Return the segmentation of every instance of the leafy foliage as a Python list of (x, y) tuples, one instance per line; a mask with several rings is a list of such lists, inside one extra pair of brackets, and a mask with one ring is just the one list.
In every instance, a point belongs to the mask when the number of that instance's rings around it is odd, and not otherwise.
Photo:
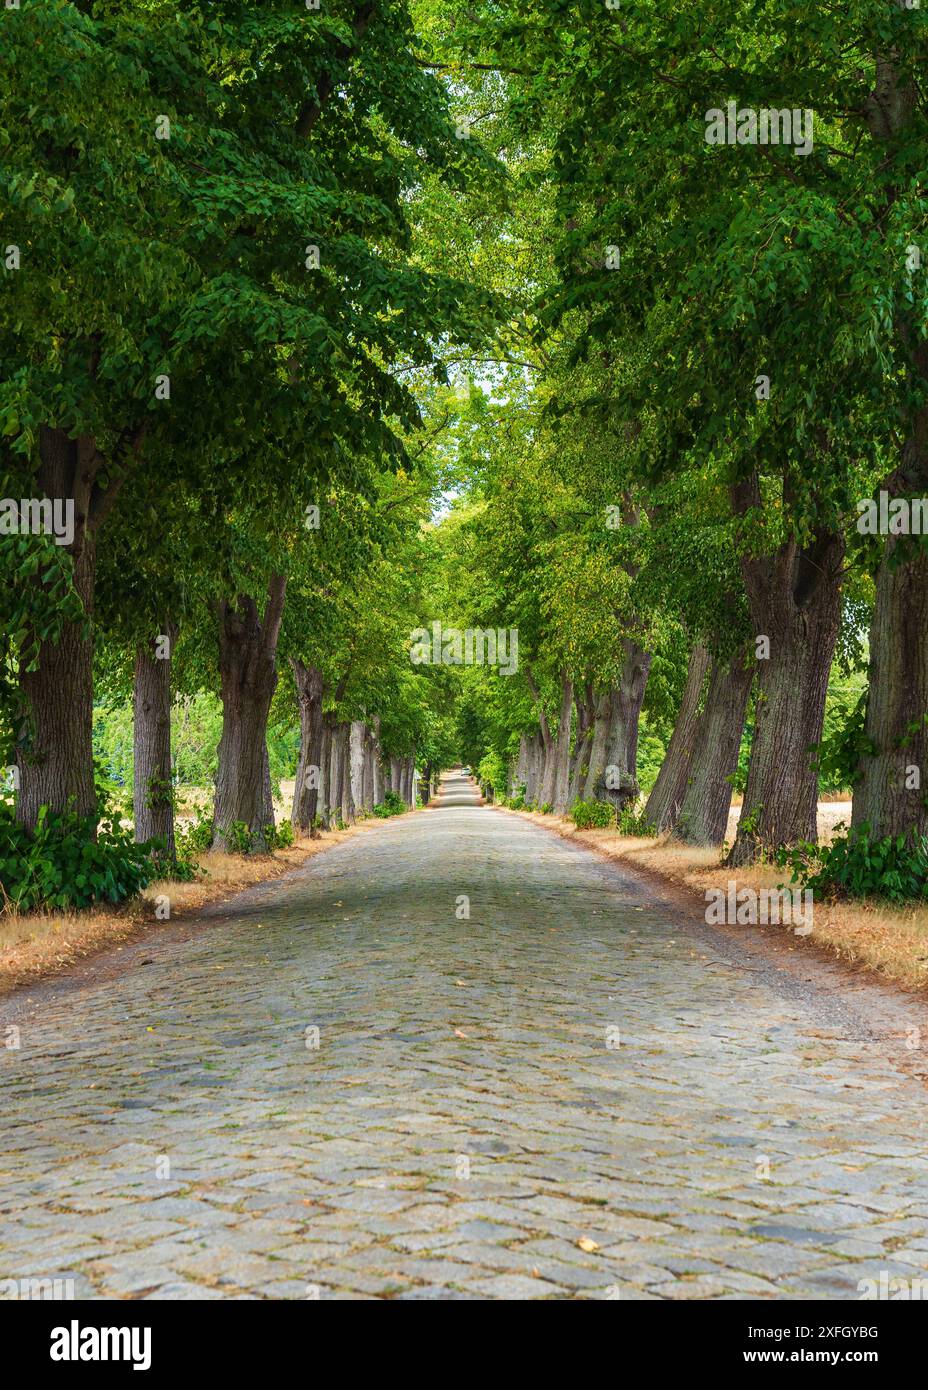
[(25, 912), (43, 908), (54, 909), (86, 908), (103, 901), (116, 904), (137, 894), (149, 883), (163, 874), (153, 854), (158, 845), (134, 843), (131, 831), (121, 826), (117, 818), (104, 819), (100, 825), (70, 813), (56, 813), (42, 807), (34, 834), (16, 822), (11, 805), (6, 801), (0, 803), (0, 885), (6, 910)]
[(647, 819), (642, 809), (630, 804), (623, 806), (618, 816), (618, 828), (620, 834), (635, 837), (653, 837), (656, 833), (655, 827)]
[(190, 823), (177, 825), (175, 832), (175, 839), (178, 855), (191, 858), (210, 849), (213, 839), (213, 825), (212, 816), (202, 812)]
[(381, 819), (403, 814), (407, 809), (406, 804), (397, 792), (388, 789), (384, 794), (384, 800), (374, 806), (372, 814), (376, 817)]
[(588, 801), (580, 800), (576, 801), (571, 811), (571, 817), (577, 827), (581, 829), (614, 827), (616, 823), (616, 813), (615, 808), (611, 803), (595, 800)]
[(803, 844), (778, 851), (775, 862), (791, 870), (791, 881), (825, 898), (843, 897), (854, 898), (880, 897), (896, 904), (928, 898), (928, 837), (909, 837), (902, 835), (871, 841), (868, 827), (850, 831), (840, 823), (831, 842), (826, 845)]

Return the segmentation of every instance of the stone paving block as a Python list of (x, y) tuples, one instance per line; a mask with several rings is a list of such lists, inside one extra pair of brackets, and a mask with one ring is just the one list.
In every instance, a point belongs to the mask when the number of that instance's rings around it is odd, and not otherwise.
[(500, 1275), (492, 1278), (473, 1281), (467, 1285), (470, 1289), (486, 1298), (512, 1300), (542, 1299), (567, 1295), (568, 1290), (541, 1279), (534, 1279), (519, 1275)]

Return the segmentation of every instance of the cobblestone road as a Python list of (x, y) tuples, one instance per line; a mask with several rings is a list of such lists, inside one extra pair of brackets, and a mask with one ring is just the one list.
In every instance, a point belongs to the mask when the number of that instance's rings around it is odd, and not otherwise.
[(857, 1021), (778, 971), (732, 959), (709, 929), (688, 925), (622, 870), (534, 825), (452, 796), (441, 808), (385, 823), (331, 848), (295, 874), (246, 893), (181, 942), (153, 934), (118, 979), (60, 983), (0, 1001), (0, 1023), (20, 1027), (20, 1048), (0, 1048), (0, 1279), (73, 1278), (76, 1296), (199, 1298), (208, 1297), (859, 1298), (859, 1280), (928, 1278), (928, 1161), (925, 1091)]

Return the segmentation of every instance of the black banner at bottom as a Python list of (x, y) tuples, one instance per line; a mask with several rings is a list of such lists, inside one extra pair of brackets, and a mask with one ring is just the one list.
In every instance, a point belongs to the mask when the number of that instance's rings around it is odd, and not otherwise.
[[(17, 1371), (47, 1368), (53, 1383), (83, 1372), (165, 1384), (179, 1373), (220, 1373), (242, 1378), (262, 1363), (271, 1375), (306, 1375), (332, 1358), (355, 1377), (363, 1368), (368, 1347), (372, 1370), (382, 1374), (386, 1366), (415, 1379), (451, 1374), (505, 1374), (511, 1361), (512, 1373), (524, 1378), (534, 1356), (545, 1356), (541, 1369), (550, 1376), (549, 1352), (557, 1347), (585, 1377), (597, 1352), (661, 1372), (807, 1368), (843, 1372), (854, 1368), (882, 1372), (916, 1365), (925, 1341), (921, 1308), (899, 1300), (846, 1303), (842, 1301), (632, 1301), (554, 1300), (576, 1306), (560, 1308), (563, 1324), (551, 1324), (552, 1309), (548, 1300), (496, 1306), (504, 1300), (462, 1306), (450, 1298), (391, 1312), (370, 1305), (413, 1300), (314, 1300), (277, 1302), (231, 1298), (205, 1301), (8, 1302), (5, 1341), (16, 1350)], [(432, 1349), (423, 1363), (408, 1338), (422, 1334), (442, 1337), (447, 1362)], [(494, 1338), (490, 1364), (482, 1351), (471, 1368), (466, 1353), (482, 1327)]]

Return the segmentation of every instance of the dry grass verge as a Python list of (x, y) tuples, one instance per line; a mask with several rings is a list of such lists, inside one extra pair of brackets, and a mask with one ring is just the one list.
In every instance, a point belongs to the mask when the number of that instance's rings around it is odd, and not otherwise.
[(0, 917), (0, 993), (68, 968), (97, 952), (122, 944), (162, 924), (155, 916), (155, 898), (166, 895), (170, 901), (171, 923), (196, 915), (202, 908), (259, 882), (279, 877), (315, 855), (374, 824), (366, 820), (347, 829), (322, 832), (317, 839), (301, 838), (292, 847), (267, 855), (241, 856), (209, 852), (198, 857), (206, 876), (191, 883), (164, 881), (150, 883), (141, 896), (117, 907), (103, 906), (82, 911), (37, 913)]
[[(904, 988), (922, 990), (928, 987), (928, 907), (894, 907), (870, 901), (828, 903), (815, 901), (811, 936), (794, 939), (798, 949), (808, 942), (819, 943), (847, 963), (862, 965)], [(720, 864), (719, 850), (687, 847), (662, 836), (655, 838), (625, 837), (612, 830), (595, 829), (579, 831), (569, 820), (539, 813), (509, 812), (523, 816), (566, 837), (588, 845), (608, 857), (646, 871), (694, 893), (704, 911), (706, 889), (726, 889), (733, 879), (739, 888), (770, 889), (789, 881), (785, 870), (761, 865), (732, 871)], [(757, 932), (757, 927), (743, 926), (738, 931)], [(792, 927), (780, 926), (779, 931), (792, 934)]]

